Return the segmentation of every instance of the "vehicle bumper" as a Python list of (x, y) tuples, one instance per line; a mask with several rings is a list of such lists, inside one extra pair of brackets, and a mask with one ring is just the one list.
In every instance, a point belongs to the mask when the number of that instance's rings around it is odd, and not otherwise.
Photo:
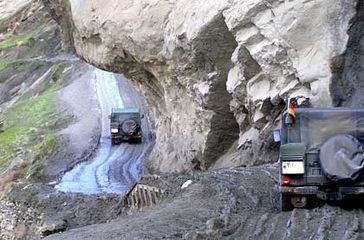
[(320, 190), (319, 187), (315, 186), (293, 187), (289, 186), (280, 186), (278, 191), (284, 194), (301, 195), (315, 195), (319, 198), (323, 200), (341, 200), (345, 198), (345, 196), (352, 195), (359, 195), (364, 194), (364, 187), (339, 187), (334, 190), (336, 191), (330, 191), (328, 192)]
[(141, 135), (131, 136), (123, 136), (111, 135), (111, 139), (119, 141), (123, 141), (136, 140), (142, 139), (142, 136)]

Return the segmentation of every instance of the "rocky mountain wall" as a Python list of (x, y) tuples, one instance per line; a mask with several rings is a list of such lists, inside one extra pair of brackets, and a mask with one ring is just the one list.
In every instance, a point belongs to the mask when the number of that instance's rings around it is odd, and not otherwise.
[[(357, 41), (356, 48), (363, 45), (362, 37), (350, 37), (364, 31), (359, 15), (363, 0), (294, 0), (290, 1), (274, 0), (223, 0), (209, 1), (187, 0), (111, 0), (107, 1), (63, 0), (52, 1), (42, 0), (61, 27), (67, 48), (88, 62), (103, 69), (125, 74), (145, 96), (150, 108), (150, 114), (155, 124), (156, 144), (149, 160), (149, 167), (163, 172), (205, 169), (215, 165), (251, 165), (276, 161), (276, 152), (270, 138), (270, 130), (277, 126), (277, 120), (287, 98), (294, 96), (306, 96), (314, 107), (337, 105), (338, 99), (347, 97), (344, 91), (336, 91), (336, 83), (346, 84), (350, 75), (342, 73), (353, 57), (345, 57), (350, 53), (347, 48), (349, 41)], [(226, 161), (218, 159), (230, 150), (236, 153), (234, 158)]]

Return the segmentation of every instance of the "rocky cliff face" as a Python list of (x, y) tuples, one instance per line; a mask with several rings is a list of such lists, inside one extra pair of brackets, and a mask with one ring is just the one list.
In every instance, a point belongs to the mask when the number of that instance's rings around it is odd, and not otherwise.
[[(208, 1), (186, 0), (152, 0), (144, 1), (126, 0), (122, 1), (114, 0), (105, 1), (61, 0), (54, 1), (42, 0), (63, 29), (66, 46), (88, 62), (106, 70), (122, 73), (129, 77), (146, 97), (155, 126), (157, 142), (150, 158), (150, 167), (162, 171), (178, 171), (199, 168), (205, 169), (215, 164), (219, 166), (246, 164), (250, 165), (276, 160), (274, 147), (270, 139), (270, 130), (277, 125), (277, 119), (285, 104), (286, 97), (303, 96), (309, 98), (312, 106), (331, 106), (348, 98), (345, 89), (349, 70), (353, 57), (348, 57), (347, 45), (359, 50), (363, 49), (362, 33), (363, 25), (360, 19), (363, 4), (362, 0), (294, 0), (290, 1), (272, 0), (226, 0)], [(228, 161), (218, 160), (230, 149), (236, 156)], [(343, 86), (339, 92), (335, 86), (339, 84)]]

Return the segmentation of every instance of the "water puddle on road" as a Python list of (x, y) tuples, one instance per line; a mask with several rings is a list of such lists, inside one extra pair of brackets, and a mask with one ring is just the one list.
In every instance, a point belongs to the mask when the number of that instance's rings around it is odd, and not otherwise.
[(108, 117), (112, 108), (123, 107), (124, 105), (120, 94), (117, 80), (114, 74), (96, 69), (95, 71), (94, 86), (95, 86), (101, 112), (101, 134), (100, 143), (94, 158), (78, 165), (64, 175), (59, 184), (54, 187), (61, 192), (69, 192), (89, 194), (109, 193), (120, 194), (125, 194), (128, 190), (138, 179), (140, 175), (140, 167), (148, 147), (146, 144), (135, 145), (125, 144), (118, 146), (112, 146), (109, 137), (109, 121)]

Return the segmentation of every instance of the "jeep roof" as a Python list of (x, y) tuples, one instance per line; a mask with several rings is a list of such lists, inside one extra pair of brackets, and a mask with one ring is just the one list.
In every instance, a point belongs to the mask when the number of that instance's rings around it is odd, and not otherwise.
[(140, 113), (140, 112), (139, 108), (112, 108), (112, 113)]

